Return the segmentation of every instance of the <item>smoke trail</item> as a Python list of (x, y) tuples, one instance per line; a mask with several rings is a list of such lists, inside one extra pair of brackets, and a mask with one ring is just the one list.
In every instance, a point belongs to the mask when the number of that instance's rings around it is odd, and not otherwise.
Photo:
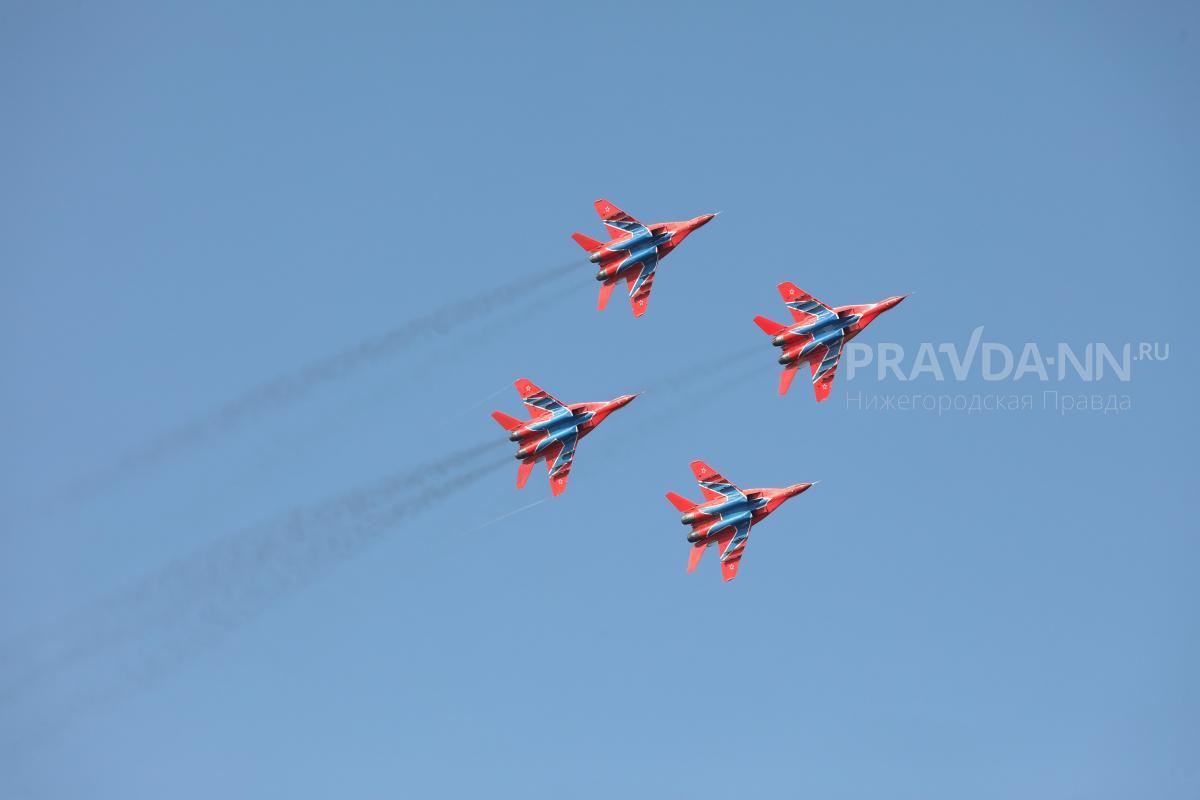
[[(764, 363), (751, 359), (731, 366), (727, 363), (724, 368), (714, 370), (688, 382), (686, 389), (671, 396), (659, 405), (658, 412), (642, 420), (642, 426), (655, 426), (678, 419), (683, 411), (693, 411), (708, 407), (734, 390), (744, 387), (749, 380), (757, 376), (765, 376), (772, 372), (774, 365), (768, 358)], [(774, 388), (774, 384), (763, 383), (763, 392), (770, 393)]]
[[(420, 481), (412, 482), (412, 472), (310, 509), (297, 510), (286, 521), (249, 534), (224, 539), (150, 577), (120, 602), (131, 618), (122, 622), (121, 637), (101, 643), (100, 652), (113, 651), (79, 685), (49, 697), (40, 678), (41, 697), (27, 690), (22, 695), (27, 704), (42, 701), (31, 727), (0, 745), (9, 750), (31, 746), (85, 714), (154, 685), (181, 668), (286, 595), (308, 586), (346, 559), (356, 555), (405, 520), (418, 516), (512, 461), (507, 454), (456, 472), (448, 461), (425, 468), (435, 473)], [(76, 673), (81, 662), (69, 661), (63, 666)], [(389, 502), (370, 504), (389, 496)], [(435, 477), (442, 479), (421, 489)]]
[(391, 357), (425, 340), (449, 334), (474, 321), (495, 313), (541, 289), (580, 271), (578, 262), (570, 262), (483, 291), (469, 297), (453, 301), (384, 333), (369, 338), (253, 387), (218, 407), (151, 440), (144, 445), (128, 452), (108, 467), (73, 482), (51, 499), (50, 504), (64, 500), (77, 504), (181, 453), (201, 445), (213, 437), (227, 433), (258, 415), (297, 402), (318, 386), (330, 383), (366, 366)]
[[(486, 453), (504, 445), (497, 441), (468, 448), (311, 507), (298, 508), (280, 520), (217, 541), (147, 577), (130, 590), (111, 597), (99, 607), (82, 612), (50, 636), (49, 646), (27, 648), (38, 651), (0, 691), (0, 704), (7, 708), (51, 700), (50, 712), (37, 714), (37, 731), (49, 734), (83, 714), (158, 682), (250, 620), (279, 599), (312, 583), (346, 559), (354, 556), (404, 520), (414, 518), (512, 461), (508, 454), (485, 460)], [(743, 371), (722, 368), (744, 356), (739, 350), (689, 366), (659, 381), (674, 381), (676, 387), (714, 387), (699, 394), (705, 403), (737, 385)], [(63, 694), (47, 696), (57, 677), (83, 674), (91, 664), (94, 668)], [(25, 646), (19, 642), (0, 651), (0, 662), (18, 663)], [(665, 421), (676, 421), (701, 404), (686, 398), (688, 406), (669, 413)], [(484, 523), (477, 530), (538, 505), (538, 501)], [(29, 741), (27, 733), (13, 742), (18, 746)]]
[[(707, 410), (734, 390), (745, 386), (747, 381), (758, 376), (768, 376), (774, 365), (770, 358), (764, 363), (754, 358), (746, 359), (746, 351), (733, 351), (717, 358), (708, 358), (703, 361), (703, 369), (698, 369), (699, 364), (694, 364), (663, 380), (663, 384), (670, 383), (675, 391), (662, 397), (648, 394), (647, 401), (652, 397), (658, 399), (652, 412), (647, 402), (647, 412), (630, 425), (621, 427), (611, 436), (598, 440), (595, 448), (596, 454), (618, 455), (624, 458), (636, 457), (636, 447), (648, 436), (693, 417), (697, 412)], [(775, 384), (764, 383), (763, 392), (770, 392)], [(713, 424), (723, 424), (717, 415)]]
[(507, 383), (469, 405), (461, 409), (463, 413), (470, 411), (483, 405), (493, 398), (510, 389), (512, 384)]
[[(34, 631), (0, 648), (0, 663), (10, 664), (10, 675), (0, 687), (0, 706), (6, 705), (22, 693), (142, 634), (147, 628), (172, 623), (190, 603), (221, 589), (221, 582), (258, 567), (277, 570), (281, 563), (289, 566), (301, 550), (315, 557), (321, 546), (336, 547), (339, 525), (358, 524), (401, 496), (426, 497), (430, 490), (418, 491), (430, 482), (452, 476), (456, 471), (503, 447), (504, 442), (488, 441), (400, 472), (311, 507), (296, 509), (274, 521), (218, 540), (191, 556), (175, 562), (143, 579), (137, 585), (81, 612), (46, 631)], [(460, 486), (462, 479), (454, 478), (451, 482)], [(498, 464), (512, 460), (506, 455)]]

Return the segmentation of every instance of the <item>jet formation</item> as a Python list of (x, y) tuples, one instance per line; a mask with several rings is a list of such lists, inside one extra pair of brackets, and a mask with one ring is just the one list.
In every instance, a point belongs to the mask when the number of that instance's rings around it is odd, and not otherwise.
[(682, 242), (690, 233), (711, 221), (717, 214), (705, 214), (686, 221), (643, 224), (605, 199), (599, 199), (594, 204), (611, 238), (607, 243), (603, 243), (577, 232), (572, 237), (588, 254), (589, 261), (598, 265), (597, 280), (601, 282), (597, 310), (604, 310), (615, 285), (622, 276), (626, 279), (634, 317), (639, 317), (645, 313), (658, 262)]
[[(789, 326), (758, 315), (753, 320), (782, 351), (778, 361), (784, 368), (779, 384), (779, 395), (786, 394), (801, 363), (809, 363), (817, 403), (828, 398), (845, 345), (885, 312), (903, 301), (908, 295), (896, 296), (874, 303), (832, 308), (788, 281), (776, 287), (793, 319)], [(691, 547), (687, 570), (694, 571), (705, 549), (716, 544), (724, 581), (730, 581), (737, 575), (752, 526), (779, 508), (784, 502), (808, 490), (814, 483), (801, 483), (779, 488), (740, 489), (702, 461), (693, 461), (691, 467), (705, 499), (698, 504), (670, 491), (665, 497), (682, 514), (681, 523), (692, 527), (686, 538)], [(609, 414), (631, 402), (638, 395), (624, 395), (609, 401), (563, 404), (525, 378), (514, 383), (531, 416), (523, 421), (496, 410), (492, 415), (518, 447), (515, 457), (518, 461), (517, 489), (523, 488), (537, 460), (545, 460), (553, 496), (564, 493), (579, 440), (596, 428)], [(573, 239), (588, 252), (588, 260), (599, 267), (595, 278), (601, 282), (598, 309), (603, 311), (617, 282), (625, 278), (634, 317), (645, 314), (658, 263), (691, 233), (717, 216), (709, 213), (685, 221), (644, 224), (602, 198), (594, 204), (611, 238), (604, 243), (574, 232)]]
[(519, 445), (515, 457), (519, 460), (517, 488), (523, 488), (537, 460), (545, 460), (553, 496), (559, 496), (565, 491), (578, 441), (592, 431), (614, 411), (630, 403), (638, 395), (624, 395), (609, 401), (564, 404), (523, 377), (515, 382), (516, 389), (532, 415), (526, 422), (495, 410), (491, 416), (509, 432), (509, 439)]
[(779, 385), (779, 395), (786, 394), (800, 364), (809, 362), (816, 399), (819, 403), (828, 397), (845, 344), (859, 334), (881, 314), (899, 304), (908, 295), (891, 297), (877, 303), (831, 308), (790, 282), (782, 282), (777, 287), (794, 320), (791, 327), (757, 315), (753, 321), (765, 332), (773, 337), (772, 343), (783, 351), (778, 360), (784, 366)]

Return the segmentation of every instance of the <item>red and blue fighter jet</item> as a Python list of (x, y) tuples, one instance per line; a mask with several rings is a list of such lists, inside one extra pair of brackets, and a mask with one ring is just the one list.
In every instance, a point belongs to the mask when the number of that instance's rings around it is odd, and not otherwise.
[(610, 401), (579, 403), (568, 405), (562, 403), (526, 379), (519, 379), (515, 383), (518, 392), (531, 413), (531, 419), (522, 421), (499, 411), (492, 412), (492, 417), (509, 432), (509, 439), (519, 445), (516, 456), (519, 461), (517, 488), (523, 488), (535, 463), (544, 458), (549, 472), (552, 494), (558, 497), (565, 490), (578, 441), (597, 427), (609, 414), (631, 402), (638, 395), (625, 395)]
[(801, 483), (782, 488), (762, 488), (741, 490), (702, 461), (696, 460), (690, 465), (706, 500), (700, 505), (670, 491), (665, 495), (675, 508), (683, 513), (681, 523), (693, 526), (686, 539), (692, 546), (687, 569), (689, 573), (694, 571), (705, 549), (714, 543), (718, 546), (724, 582), (736, 577), (752, 525), (769, 515), (787, 500), (808, 490), (814, 483)]
[(610, 241), (603, 243), (577, 232), (572, 238), (589, 253), (589, 260), (600, 267), (595, 279), (602, 282), (599, 294), (598, 310), (604, 309), (615, 285), (623, 275), (626, 280), (634, 316), (639, 317), (645, 314), (657, 263), (682, 242), (689, 234), (714, 218), (716, 214), (705, 214), (687, 221), (656, 223), (646, 226), (603, 198), (595, 202), (595, 207), (611, 237)]
[(787, 326), (757, 315), (753, 320), (762, 330), (773, 337), (773, 344), (783, 350), (778, 362), (784, 366), (779, 385), (779, 395), (786, 394), (799, 365), (806, 361), (810, 364), (816, 400), (820, 402), (828, 398), (844, 345), (864, 330), (881, 313), (900, 303), (908, 295), (891, 297), (878, 303), (831, 308), (788, 281), (778, 284), (778, 289), (793, 318), (793, 325)]

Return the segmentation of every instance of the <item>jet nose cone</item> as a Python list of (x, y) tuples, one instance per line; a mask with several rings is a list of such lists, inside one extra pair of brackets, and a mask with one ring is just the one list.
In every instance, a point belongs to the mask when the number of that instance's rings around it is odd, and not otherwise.
[(884, 310), (888, 310), (896, 306), (909, 296), (908, 294), (900, 296), (897, 296), (889, 298), (882, 303)]
[(621, 408), (627, 405), (643, 393), (636, 393), (638, 394), (626, 395), (617, 398), (614, 403), (617, 408)]
[(715, 213), (702, 215), (692, 219), (692, 229), (696, 229), (703, 226), (716, 217), (719, 212)]
[(790, 486), (787, 491), (788, 497), (794, 497), (810, 489), (816, 482), (811, 483), (801, 483)]

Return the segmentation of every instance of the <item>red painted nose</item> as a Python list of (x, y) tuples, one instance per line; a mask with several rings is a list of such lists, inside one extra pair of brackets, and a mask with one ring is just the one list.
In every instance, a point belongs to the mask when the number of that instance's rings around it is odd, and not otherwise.
[(636, 397), (640, 396), (640, 392), (639, 394), (621, 396), (612, 401), (613, 408), (621, 408), (633, 401)]
[(706, 214), (697, 217), (691, 220), (689, 226), (692, 231), (706, 224), (716, 217), (718, 214)]
[(788, 487), (785, 491), (787, 497), (794, 497), (804, 492), (813, 486), (815, 483), (800, 483)]
[(881, 307), (881, 311), (885, 311), (894, 307), (904, 300), (909, 295), (905, 295), (901, 296), (897, 296), (886, 299), (879, 304)]

